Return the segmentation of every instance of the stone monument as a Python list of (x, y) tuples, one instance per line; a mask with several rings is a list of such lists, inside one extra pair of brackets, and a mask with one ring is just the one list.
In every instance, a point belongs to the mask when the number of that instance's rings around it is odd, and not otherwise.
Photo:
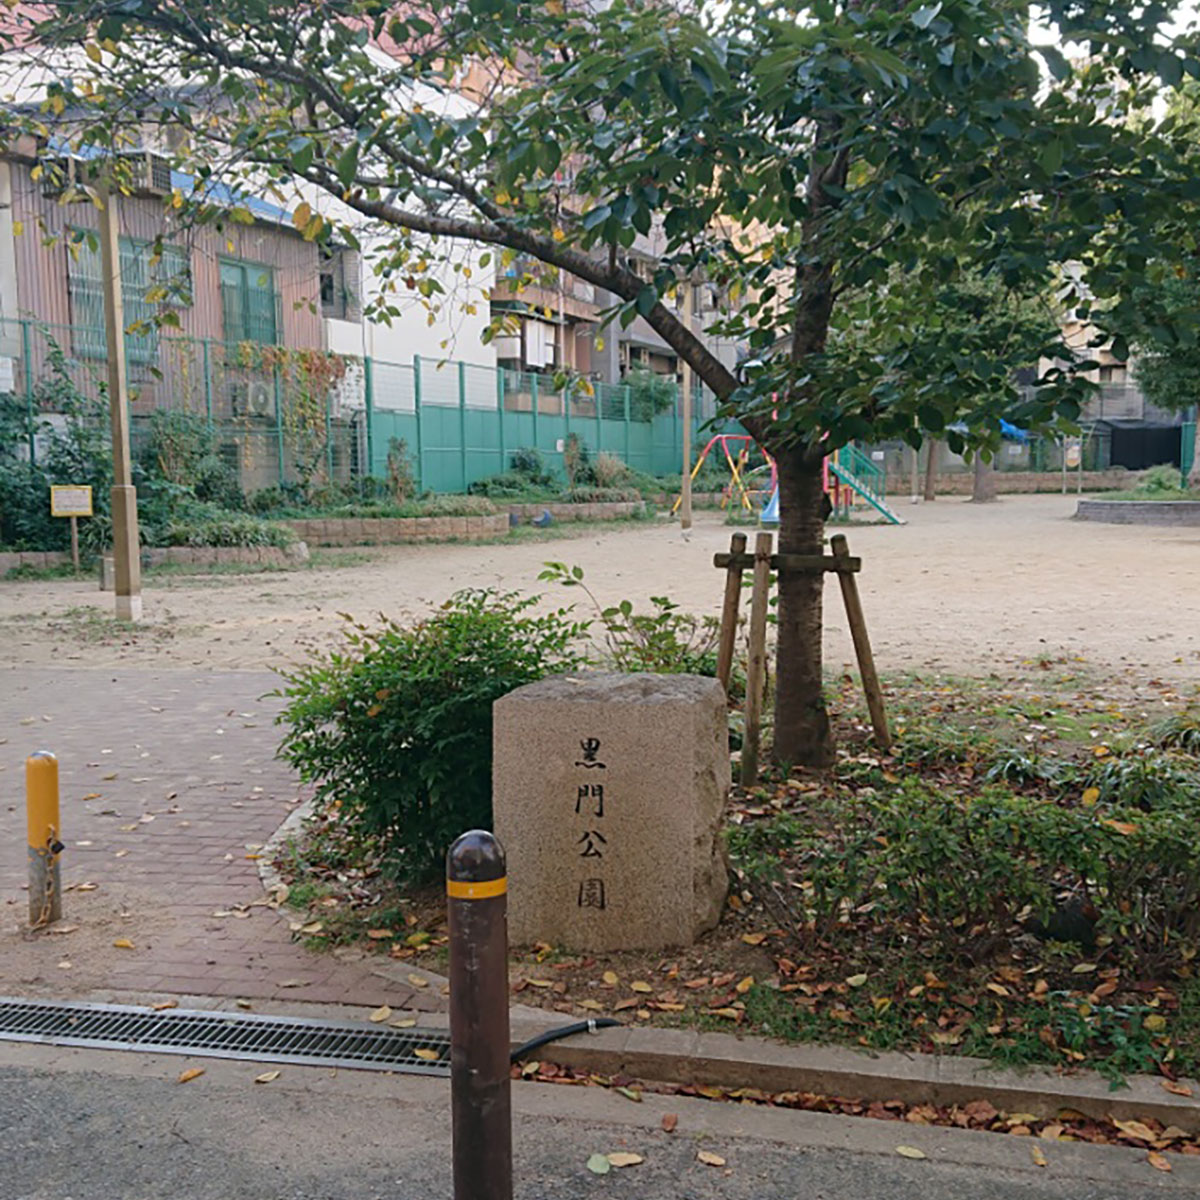
[(494, 704), (494, 822), (508, 858), (510, 939), (515, 945), (544, 941), (578, 950), (653, 949), (687, 945), (718, 922), (729, 882), (720, 829), (730, 783), (726, 697), (715, 679), (684, 675), (586, 673), (551, 677), (514, 691)]

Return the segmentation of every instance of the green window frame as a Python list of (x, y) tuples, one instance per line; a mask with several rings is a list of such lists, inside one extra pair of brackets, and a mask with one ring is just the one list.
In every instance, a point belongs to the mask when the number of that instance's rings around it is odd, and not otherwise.
[(222, 300), (224, 338), (228, 344), (247, 342), (270, 345), (278, 343), (280, 328), (279, 300), (275, 285), (275, 273), (272, 267), (240, 260), (222, 259), (220, 263), (220, 281)]
[[(126, 331), (124, 336), (127, 362), (144, 365), (156, 361), (158, 345), (158, 326), (156, 322), (164, 310), (191, 306), (192, 302), (190, 258), (187, 248), (164, 244), (157, 253), (154, 243), (123, 237), (119, 241), (121, 285)], [(68, 240), (68, 283), (73, 325), (72, 348), (77, 357), (104, 360), (107, 355), (103, 293), (102, 256), (94, 231), (72, 230)]]

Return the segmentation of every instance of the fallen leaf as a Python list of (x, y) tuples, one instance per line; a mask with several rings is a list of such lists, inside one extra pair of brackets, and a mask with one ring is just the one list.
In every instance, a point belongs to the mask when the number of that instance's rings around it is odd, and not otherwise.
[(429, 980), (422, 976), (411, 974), (407, 977), (409, 983), (414, 987), (419, 988), (424, 988), (428, 986)]
[(747, 944), (753, 946), (761, 945), (765, 940), (768, 934), (760, 932), (750, 933), (742, 935), (742, 941)]
[(441, 1057), (438, 1051), (426, 1048), (418, 1048), (413, 1051), (415, 1056), (426, 1061), (436, 1061)]
[(654, 992), (652, 986), (648, 983), (644, 981), (634, 981), (630, 986), (633, 991), (646, 994)]
[(715, 1153), (701, 1149), (697, 1154), (697, 1160), (703, 1164), (718, 1167), (722, 1167), (726, 1165), (726, 1159)]
[(1031, 1158), (1035, 1165), (1039, 1167), (1047, 1167), (1047, 1161), (1046, 1156), (1040, 1147), (1035, 1142), (1031, 1147)]
[(531, 978), (527, 982), (532, 986), (541, 989), (547, 989), (555, 987), (553, 980), (538, 979)]
[(388, 929), (372, 929), (367, 931), (367, 937), (371, 940), (387, 940), (394, 936), (392, 930)]
[(115, 939), (112, 944), (114, 948), (129, 950), (134, 950), (134, 944), (126, 938)]
[(1091, 973), (1096, 971), (1097, 965), (1093, 963), (1078, 963), (1072, 969), (1072, 973), (1077, 975)]
[(602, 976), (603, 982), (610, 986), (614, 986), (619, 982), (619, 978), (617, 974), (610, 970), (606, 970)]
[(1096, 804), (1100, 796), (1100, 789), (1096, 787), (1089, 787), (1084, 790), (1081, 797), (1082, 804), (1086, 806), (1091, 806)]
[(1172, 1166), (1165, 1156), (1157, 1152), (1150, 1152), (1147, 1159), (1148, 1163), (1157, 1170), (1168, 1173), (1172, 1171)]
[(406, 1017), (393, 1021), (389, 1022), (390, 1027), (397, 1028), (413, 1028), (417, 1023), (416, 1017)]
[(661, 1126), (664, 1132), (669, 1133), (673, 1133), (677, 1127), (678, 1123), (678, 1115), (674, 1113), (665, 1113), (661, 1120)]
[(922, 1150), (911, 1146), (901, 1145), (896, 1147), (896, 1152), (901, 1156), (910, 1159), (926, 1159), (927, 1155)]
[(606, 1155), (597, 1153), (590, 1156), (587, 1161), (586, 1165), (588, 1170), (598, 1175), (603, 1175), (608, 1173), (612, 1170), (612, 1165)]
[(374, 1010), (369, 1015), (369, 1021), (376, 1023), (380, 1023), (388, 1020), (392, 1015), (393, 1010), (386, 1004)]
[(1154, 1142), (1158, 1136), (1144, 1123), (1134, 1120), (1125, 1121), (1114, 1119), (1112, 1123), (1123, 1134), (1138, 1140), (1149, 1142)]
[(315, 921), (301, 926), (299, 932), (308, 935), (315, 935), (321, 933), (324, 928), (322, 921)]
[(739, 1010), (729, 1007), (715, 1009), (709, 1010), (710, 1015), (720, 1016), (729, 1019), (735, 1020), (739, 1018), (740, 1014)]
[(178, 1076), (177, 1083), (187, 1083), (205, 1074), (205, 1068), (194, 1067), (185, 1070)]
[(753, 976), (746, 976), (737, 983), (734, 990), (739, 994), (745, 994), (754, 984), (755, 980)]
[(625, 1168), (641, 1164), (645, 1161), (642, 1155), (629, 1152), (615, 1152), (610, 1153), (606, 1156), (611, 1166), (619, 1168)]
[(155, 1003), (150, 1006), (153, 1011), (163, 1011), (176, 1008), (178, 1007), (178, 999), (171, 999), (161, 1002)]
[(866, 973), (860, 973), (847, 978), (845, 981), (847, 985), (853, 988), (857, 988), (863, 986), (867, 981), (868, 977)]
[(271, 1082), (280, 1077), (281, 1070), (272, 1070), (263, 1073), (255, 1077), (254, 1084), (266, 1084)]
[(99, 886), (95, 883), (91, 882), (84, 882), (75, 886), (74, 890), (78, 892), (88, 892), (96, 890)]
[(1165, 1017), (1160, 1014), (1151, 1014), (1144, 1019), (1142, 1023), (1145, 1030), (1152, 1032), (1161, 1032), (1167, 1028), (1167, 1021)]
[(1173, 1094), (1185, 1097), (1190, 1097), (1194, 1094), (1192, 1088), (1182, 1083), (1173, 1080), (1165, 1079), (1161, 1081), (1161, 1086), (1167, 1091)]
[(639, 1090), (632, 1088), (623, 1086), (616, 1089), (619, 1094), (633, 1102), (641, 1103), (643, 1098), (642, 1094)]
[(53, 927), (48, 931), (54, 935), (64, 935), (72, 933), (79, 929), (79, 925), (75, 924), (61, 924)]

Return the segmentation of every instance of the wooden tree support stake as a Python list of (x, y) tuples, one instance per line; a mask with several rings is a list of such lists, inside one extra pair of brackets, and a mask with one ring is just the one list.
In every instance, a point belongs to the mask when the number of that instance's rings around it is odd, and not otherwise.
[(757, 780), (759, 761), (762, 711), (765, 676), (766, 644), (766, 624), (771, 563), (772, 534), (760, 532), (755, 539), (754, 574), (751, 608), (742, 754), (741, 759), (741, 781), (743, 786), (753, 786)]
[[(887, 721), (883, 693), (875, 667), (864, 615), (854, 575), (851, 571), (839, 571), (838, 576), (876, 743), (879, 749), (886, 752), (892, 747)], [(836, 559), (849, 560), (848, 544), (844, 535), (838, 534), (831, 538), (831, 548)]]
[[(727, 574), (721, 621), (717, 669), (717, 678), (728, 694), (735, 648), (742, 584), (743, 567), (732, 560), (726, 568)], [(735, 560), (745, 555), (747, 540), (745, 533), (736, 533), (731, 536), (730, 559)]]

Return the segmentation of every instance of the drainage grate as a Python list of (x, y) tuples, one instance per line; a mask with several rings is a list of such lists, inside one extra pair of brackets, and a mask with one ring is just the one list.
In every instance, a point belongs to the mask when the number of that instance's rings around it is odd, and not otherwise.
[(156, 1012), (133, 1006), (49, 1002), (0, 998), (0, 1041), (18, 1041), (93, 1048), (149, 1051), (187, 1055), (379, 1070), (445, 1076), (450, 1070), (449, 1037), (444, 1031), (367, 1026), (353, 1022), (178, 1009)]

